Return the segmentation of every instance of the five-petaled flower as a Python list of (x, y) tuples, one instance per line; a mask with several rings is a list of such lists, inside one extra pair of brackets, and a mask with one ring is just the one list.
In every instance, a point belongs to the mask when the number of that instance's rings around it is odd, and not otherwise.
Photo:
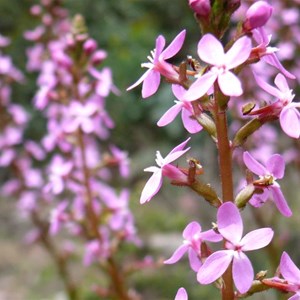
[[(202, 130), (202, 126), (198, 123), (194, 116), (194, 112), (193, 107), (190, 101), (186, 101), (184, 95), (185, 97), (185, 90), (182, 86), (178, 85), (172, 85), (172, 90), (174, 94), (179, 101), (175, 101), (175, 105), (172, 106), (160, 119), (157, 124), (158, 126), (162, 127), (167, 125), (173, 121), (181, 110), (181, 116), (183, 124), (185, 128), (189, 133), (193, 134), (198, 132)], [(200, 112), (201, 110), (200, 106), (199, 108)]]
[(271, 86), (260, 78), (259, 76), (255, 75), (255, 78), (258, 85), (264, 90), (278, 99), (275, 102), (260, 109), (256, 110), (250, 112), (249, 115), (258, 115), (262, 118), (265, 116), (278, 116), (282, 130), (289, 136), (295, 138), (300, 138), (300, 112), (296, 109), (300, 107), (300, 103), (297, 102), (293, 103), (294, 96), (293, 91), (289, 87), (285, 77), (279, 73), (274, 80), (276, 87)]
[(168, 260), (164, 261), (165, 264), (173, 264), (179, 261), (186, 252), (188, 252), (190, 267), (197, 273), (201, 265), (201, 244), (203, 241), (218, 242), (224, 238), (219, 234), (217, 234), (213, 229), (203, 232), (201, 230), (201, 225), (197, 222), (193, 221), (187, 225), (183, 232), (183, 236), (184, 240), (181, 246), (178, 247), (173, 254)]
[(271, 228), (263, 228), (252, 231), (247, 234), (242, 238), (243, 228), (243, 224), (241, 216), (237, 207), (231, 202), (223, 203), (218, 210), (217, 219), (218, 230), (225, 240), (225, 250), (217, 251), (210, 255), (200, 268), (197, 275), (197, 280), (202, 284), (209, 284), (215, 281), (222, 276), (232, 261), (232, 267), (233, 279), (237, 290), (241, 293), (245, 293), (250, 289), (254, 275), (252, 264), (244, 252), (260, 249), (268, 245), (272, 239), (274, 233)]
[(251, 52), (252, 47), (250, 38), (246, 37), (243, 37), (237, 40), (226, 54), (221, 42), (211, 34), (205, 34), (198, 44), (198, 54), (201, 60), (211, 65), (209, 71), (197, 79), (191, 86), (185, 95), (185, 99), (191, 101), (195, 100), (203, 96), (213, 85), (216, 79), (223, 94), (229, 96), (240, 96), (243, 92), (240, 80), (237, 77), (231, 70), (245, 62), (248, 58)]
[(127, 91), (134, 88), (143, 82), (142, 93), (142, 97), (145, 98), (149, 97), (155, 93), (158, 89), (160, 82), (160, 77), (161, 75), (165, 77), (170, 81), (175, 83), (179, 81), (179, 74), (175, 70), (172, 65), (166, 62), (166, 60), (174, 56), (178, 53), (182, 46), (186, 35), (186, 30), (183, 30), (178, 34), (168, 47), (164, 51), (165, 43), (165, 39), (161, 34), (156, 40), (156, 45), (155, 49), (151, 52), (151, 56), (147, 56), (150, 62), (144, 63), (141, 66), (149, 69), (140, 77), (140, 79), (135, 83), (126, 89)]
[(271, 192), (274, 202), (281, 214), (287, 217), (291, 217), (292, 213), (287, 203), (279, 185), (276, 180), (283, 178), (285, 169), (285, 163), (283, 158), (281, 155), (277, 154), (272, 155), (266, 162), (265, 166), (258, 162), (250, 153), (246, 151), (243, 155), (243, 159), (246, 166), (251, 172), (259, 176), (260, 178), (252, 183), (257, 187), (263, 189), (263, 194), (255, 194), (250, 201), (251, 204), (258, 207), (265, 203), (269, 198)]
[(163, 176), (169, 177), (170, 179), (175, 180), (181, 182), (187, 182), (187, 175), (183, 173), (180, 169), (173, 165), (171, 163), (187, 152), (191, 148), (184, 149), (184, 148), (190, 139), (189, 137), (188, 139), (179, 145), (174, 148), (165, 158), (162, 157), (159, 151), (157, 151), (156, 156), (156, 162), (159, 167), (153, 166), (144, 169), (144, 171), (149, 172), (153, 172), (153, 174), (148, 181), (145, 186), (143, 190), (141, 195), (140, 202), (142, 204), (151, 200), (157, 193), (161, 187), (163, 179)]

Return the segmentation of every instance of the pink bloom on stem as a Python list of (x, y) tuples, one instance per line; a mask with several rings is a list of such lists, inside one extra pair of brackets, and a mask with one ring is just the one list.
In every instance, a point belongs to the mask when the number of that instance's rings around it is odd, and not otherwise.
[(280, 262), (280, 272), (283, 277), (288, 283), (288, 290), (295, 293), (293, 296), (288, 299), (289, 300), (300, 300), (300, 271), (299, 269), (294, 263), (286, 252), (283, 252)]
[(252, 264), (244, 252), (260, 249), (268, 245), (272, 239), (274, 233), (271, 228), (263, 228), (252, 231), (247, 234), (242, 238), (243, 230), (243, 222), (238, 208), (231, 202), (223, 203), (218, 210), (217, 217), (218, 230), (226, 241), (225, 246), (226, 250), (222, 250), (212, 253), (200, 268), (197, 275), (197, 280), (202, 284), (209, 284), (217, 280), (227, 269), (232, 261), (233, 280), (237, 289), (240, 293), (245, 293), (250, 289), (254, 275)]
[(179, 77), (178, 73), (174, 70), (173, 66), (165, 61), (166, 60), (174, 56), (178, 53), (182, 46), (186, 35), (186, 30), (183, 30), (178, 34), (168, 47), (164, 51), (165, 43), (165, 39), (161, 34), (156, 40), (156, 45), (155, 49), (151, 52), (151, 56), (147, 56), (150, 62), (144, 63), (140, 66), (147, 68), (148, 69), (137, 82), (130, 86), (127, 91), (134, 88), (143, 82), (142, 93), (142, 97), (145, 98), (149, 97), (155, 93), (158, 89), (160, 82), (160, 75), (164, 76), (169, 80), (177, 82)]
[(181, 110), (181, 116), (183, 124), (185, 128), (189, 133), (193, 134), (198, 132), (202, 130), (202, 126), (197, 122), (193, 116), (194, 114), (193, 107), (190, 101), (186, 101), (185, 98), (185, 93), (186, 91), (182, 86), (178, 85), (172, 85), (172, 90), (174, 94), (179, 101), (175, 100), (175, 105), (170, 108), (160, 119), (157, 124), (158, 126), (162, 127), (167, 125), (172, 122), (179, 113)]
[(259, 45), (254, 48), (253, 49), (253, 53), (255, 53), (260, 58), (270, 65), (274, 66), (276, 68), (287, 77), (291, 79), (295, 79), (296, 77), (284, 68), (284, 67), (280, 62), (275, 53), (279, 50), (278, 48), (270, 47), (269, 46), (269, 45), (271, 41), (271, 35), (267, 35), (263, 27), (261, 27), (251, 31), (253, 32), (253, 36), (256, 41)]
[(260, 179), (252, 183), (265, 191), (263, 194), (259, 194), (254, 196), (251, 204), (255, 206), (260, 206), (269, 198), (270, 192), (273, 197), (273, 200), (276, 206), (282, 215), (289, 217), (293, 214), (292, 213), (288, 205), (279, 185), (276, 180), (283, 178), (285, 169), (285, 163), (283, 158), (281, 155), (277, 154), (272, 155), (266, 162), (265, 166), (260, 163), (251, 156), (249, 152), (245, 151), (243, 155), (243, 159), (246, 166), (249, 170), (260, 177)]
[(111, 145), (110, 148), (111, 152), (113, 156), (113, 160), (118, 164), (120, 173), (121, 176), (126, 178), (128, 177), (130, 173), (130, 169), (129, 167), (130, 163), (127, 152), (123, 151), (114, 145)]
[(64, 223), (70, 219), (70, 217), (68, 213), (66, 212), (68, 204), (68, 202), (66, 201), (62, 201), (62, 202), (58, 204), (58, 206), (52, 210), (50, 218), (50, 224), (49, 231), (51, 235), (56, 235), (59, 231), (63, 223)]
[(98, 108), (97, 108), (96, 104), (90, 102), (83, 104), (77, 101), (73, 101), (70, 105), (67, 109), (68, 109), (66, 121), (64, 124), (64, 128), (65, 132), (70, 133), (74, 132), (80, 128), (82, 129), (82, 131), (88, 134), (93, 132), (95, 128), (95, 126), (93, 122), (93, 117), (96, 113)]
[(189, 101), (195, 100), (203, 96), (213, 85), (216, 79), (223, 94), (229, 96), (240, 96), (243, 92), (240, 80), (237, 77), (231, 70), (245, 62), (248, 58), (251, 52), (252, 47), (251, 44), (251, 40), (247, 37), (243, 37), (237, 40), (229, 50), (225, 54), (223, 46), (220, 41), (211, 34), (205, 34), (198, 44), (198, 54), (201, 60), (213, 66), (208, 70), (208, 72), (197, 79), (191, 86), (185, 95), (185, 99)]
[(190, 139), (189, 137), (188, 139), (179, 145), (174, 148), (164, 159), (158, 150), (156, 153), (156, 162), (159, 167), (151, 166), (143, 170), (147, 172), (152, 172), (153, 174), (148, 181), (145, 186), (141, 194), (140, 203), (143, 204), (150, 201), (158, 192), (161, 187), (163, 179), (163, 176), (166, 176), (173, 180), (186, 181), (186, 175), (176, 167), (170, 163), (177, 159), (181, 156), (185, 154), (190, 148), (184, 149), (184, 148)]
[(255, 77), (257, 84), (264, 90), (279, 99), (270, 105), (254, 111), (249, 114), (251, 115), (272, 115), (279, 116), (279, 119), (282, 130), (289, 136), (295, 138), (300, 138), (300, 114), (298, 110), (296, 110), (300, 108), (300, 103), (298, 102), (292, 103), (294, 96), (293, 91), (289, 87), (285, 77), (280, 73), (276, 76), (275, 81), (276, 88), (263, 81), (260, 77), (256, 76)]
[(169, 259), (164, 261), (165, 264), (173, 264), (179, 261), (186, 252), (188, 252), (190, 267), (197, 273), (202, 263), (200, 259), (201, 257), (201, 244), (203, 241), (218, 242), (224, 238), (219, 234), (218, 234), (213, 230), (209, 230), (201, 233), (201, 225), (195, 221), (190, 223), (186, 227), (183, 232), (183, 236), (184, 240), (182, 245), (177, 248), (173, 254)]
[(188, 300), (188, 296), (186, 290), (182, 287), (180, 288), (179, 288), (176, 295), (174, 300)]
[(257, 1), (250, 6), (246, 13), (246, 19), (243, 25), (243, 29), (251, 31), (253, 29), (264, 26), (272, 15), (273, 9), (271, 5), (264, 1)]

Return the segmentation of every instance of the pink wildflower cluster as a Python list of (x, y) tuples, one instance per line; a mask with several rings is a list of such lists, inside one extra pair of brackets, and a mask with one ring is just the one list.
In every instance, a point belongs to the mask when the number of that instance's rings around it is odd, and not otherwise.
[[(27, 242), (41, 242), (54, 258), (60, 268), (65, 269), (61, 274), (69, 296), (79, 292), (68, 271), (69, 257), (77, 254), (84, 265), (98, 264), (102, 270), (113, 284), (121, 284), (123, 263), (115, 262), (115, 255), (124, 243), (140, 245), (140, 240), (137, 235), (134, 218), (129, 207), (130, 197), (129, 189), (125, 188), (120, 190), (114, 187), (114, 178), (119, 175), (125, 179), (130, 175), (128, 154), (112, 143), (109, 138), (114, 123), (106, 109), (107, 97), (112, 93), (118, 95), (119, 91), (113, 83), (111, 69), (107, 67), (99, 69), (99, 65), (105, 60), (107, 53), (98, 47), (97, 42), (89, 36), (82, 17), (78, 15), (71, 21), (60, 1), (42, 0), (40, 4), (31, 7), (31, 14), (41, 21), (41, 25), (30, 31), (26, 31), (24, 35), (27, 40), (35, 44), (27, 50), (28, 59), (27, 68), (28, 72), (37, 72), (37, 84), (38, 88), (33, 100), (35, 107), (45, 119), (47, 131), (40, 141), (25, 140), (24, 133), (29, 117), (22, 107), (10, 102), (10, 82), (23, 82), (23, 75), (14, 66), (9, 57), (0, 52), (1, 69), (0, 74), (1, 85), (0, 89), (1, 111), (2, 116), (0, 166), (13, 173), (13, 177), (2, 186), (2, 194), (17, 197), (20, 212), (30, 218), (35, 228), (27, 236)], [(117, 290), (103, 285), (107, 297), (112, 295), (122, 298), (128, 293), (127, 288), (119, 286)], [(55, 236), (64, 231), (64, 237), (59, 245), (55, 246)], [(0, 35), (0, 48), (5, 47), (10, 41), (6, 38)], [(76, 239), (83, 243), (83, 249), (79, 251), (74, 245)]]
[[(186, 30), (182, 30), (164, 51), (165, 39), (160, 35), (156, 41), (156, 47), (152, 53), (151, 63), (141, 65), (149, 69), (129, 90), (143, 83), (142, 98), (148, 98), (158, 90), (162, 76), (172, 85), (172, 90), (176, 98), (175, 103), (160, 119), (157, 124), (161, 127), (170, 124), (181, 111), (184, 128), (190, 135), (205, 131), (210, 135), (217, 148), (222, 195), (218, 194), (210, 184), (205, 184), (202, 177), (204, 168), (195, 157), (187, 159), (188, 167), (179, 166), (173, 162), (185, 154), (191, 147), (185, 148), (190, 137), (174, 148), (164, 159), (157, 150), (156, 159), (157, 166), (152, 166), (143, 170), (153, 173), (143, 189), (140, 200), (142, 204), (151, 200), (162, 187), (163, 177), (170, 178), (173, 185), (185, 186), (191, 189), (217, 209), (217, 221), (210, 230), (202, 231), (201, 225), (196, 221), (189, 223), (183, 231), (183, 242), (164, 264), (176, 264), (187, 252), (191, 269), (196, 273), (198, 283), (206, 285), (213, 283), (219, 288), (223, 299), (236, 299), (270, 288), (272, 282), (277, 280), (256, 277), (251, 263), (245, 252), (260, 249), (270, 244), (274, 235), (273, 229), (268, 226), (251, 231), (243, 237), (243, 222), (240, 210), (250, 204), (255, 208), (261, 207), (269, 200), (273, 202), (280, 213), (286, 217), (292, 216), (292, 212), (277, 180), (283, 179), (285, 171), (285, 160), (283, 155), (272, 153), (273, 149), (262, 139), (270, 133), (274, 133), (272, 141), (275, 145), (277, 132), (272, 129), (268, 123), (278, 120), (283, 132), (292, 138), (298, 139), (300, 135), (300, 106), (298, 102), (293, 102), (295, 96), (287, 80), (295, 80), (295, 75), (286, 69), (280, 60), (279, 49), (271, 46), (271, 35), (267, 35), (272, 17), (279, 5), (272, 7), (267, 1), (257, 1), (246, 8), (243, 5), (239, 11), (240, 1), (227, 1), (222, 8), (217, 1), (189, 0), (188, 4), (193, 11), (202, 31), (202, 36), (198, 42), (197, 51), (200, 61), (190, 56), (178, 66), (172, 65), (167, 60), (178, 53), (183, 46)], [(291, 299), (298, 299), (299, 281), (299, 270), (284, 252), (280, 265), (281, 274), (286, 288), (281, 290), (296, 293)], [(243, 165), (246, 170), (246, 184), (235, 194), (233, 180), (233, 162)], [(222, 38), (229, 26), (227, 21), (236, 10), (239, 17), (237, 27), (231, 30), (229, 40), (224, 46)], [(253, 89), (252, 95), (265, 95), (271, 101), (256, 109), (256, 102), (247, 103), (249, 88)], [(187, 294), (184, 288), (179, 288), (175, 299), (187, 299)], [(262, 74), (266, 63), (273, 69), (267, 76)], [(227, 114), (236, 119), (228, 130)], [(247, 140), (252, 141), (256, 148), (248, 151)], [(219, 251), (208, 244), (221, 242)], [(275, 86), (269, 84), (271, 74), (275, 74)], [(290, 9), (291, 15), (297, 15), (297, 11)], [(258, 225), (264, 224), (264, 219)]]

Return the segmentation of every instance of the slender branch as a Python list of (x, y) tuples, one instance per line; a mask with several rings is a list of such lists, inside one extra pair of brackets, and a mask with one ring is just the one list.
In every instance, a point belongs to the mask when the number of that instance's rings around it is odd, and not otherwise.
[(52, 242), (49, 238), (48, 231), (48, 227), (40, 218), (36, 212), (31, 212), (31, 219), (34, 224), (40, 231), (40, 241), (54, 261), (56, 265), (59, 274), (62, 280), (65, 287), (65, 290), (68, 296), (69, 300), (79, 300), (78, 290), (77, 290), (76, 286), (70, 277), (70, 274), (67, 266), (67, 262), (66, 258), (59, 253)]
[[(87, 225), (93, 236), (94, 236), (98, 239), (101, 244), (102, 238), (98, 228), (99, 223), (99, 219), (95, 212), (93, 208), (93, 197), (92, 190), (90, 184), (90, 171), (87, 165), (86, 151), (85, 150), (84, 135), (82, 131), (78, 129), (78, 142), (80, 150), (81, 155), (82, 169), (84, 177), (84, 184), (86, 192), (85, 204), (87, 211), (87, 221), (91, 221)], [(128, 294), (127, 289), (125, 282), (125, 276), (123, 276), (121, 268), (118, 266), (112, 256), (107, 259), (107, 271), (110, 276), (112, 288), (114, 292), (120, 300), (131, 300)]]

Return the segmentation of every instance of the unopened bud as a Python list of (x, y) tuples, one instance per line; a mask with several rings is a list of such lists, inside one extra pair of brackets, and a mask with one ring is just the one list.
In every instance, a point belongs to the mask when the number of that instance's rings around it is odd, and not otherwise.
[(253, 195), (255, 191), (255, 188), (253, 184), (249, 184), (239, 192), (235, 199), (235, 204), (236, 204), (238, 208), (244, 208), (249, 201)]
[(95, 51), (92, 56), (91, 60), (92, 64), (96, 65), (101, 63), (102, 61), (106, 59), (107, 55), (107, 52), (103, 50), (97, 50), (99, 51)]
[(258, 1), (251, 5), (250, 7), (246, 13), (246, 19), (243, 25), (244, 30), (246, 31), (250, 31), (256, 28), (264, 26), (272, 15), (273, 8), (267, 2), (263, 1)]
[(94, 52), (97, 48), (97, 42), (93, 39), (90, 38), (84, 43), (83, 48), (86, 54), (89, 55)]
[(210, 13), (211, 9), (210, 0), (189, 0), (189, 5), (195, 13), (196, 13), (201, 16), (208, 16)]

